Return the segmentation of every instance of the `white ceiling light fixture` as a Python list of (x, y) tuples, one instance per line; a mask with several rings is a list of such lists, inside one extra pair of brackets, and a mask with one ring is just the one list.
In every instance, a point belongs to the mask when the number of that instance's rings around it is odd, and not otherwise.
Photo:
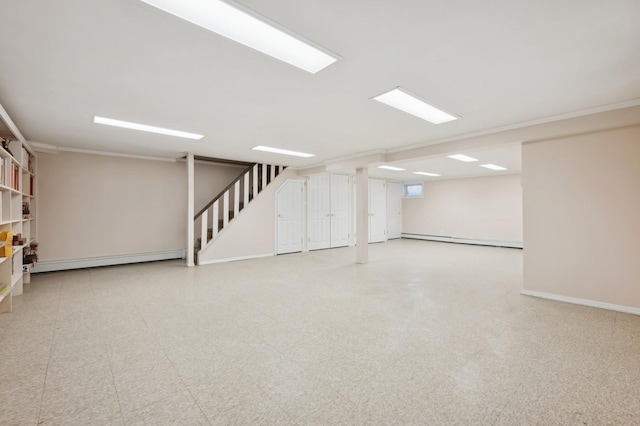
[(439, 124), (451, 121), (461, 118), (447, 112), (414, 94), (400, 87), (397, 87), (373, 98), (375, 100), (407, 113), (435, 124)]
[(383, 165), (382, 166), (378, 166), (378, 168), (387, 170), (398, 171), (405, 171), (406, 169), (393, 166)]
[(136, 123), (102, 117), (98, 116), (94, 116), (93, 123), (100, 124), (129, 129), (153, 133), (197, 140), (203, 139), (204, 135), (170, 129)]
[(434, 177), (439, 177), (442, 175), (438, 174), (425, 172), (413, 172), (414, 174), (427, 176)]
[(506, 168), (498, 165), (492, 164), (484, 164), (479, 166), (493, 170), (498, 171), (509, 170)]
[(308, 41), (240, 4), (231, 1), (209, 0), (141, 0), (141, 1), (189, 22), (299, 68), (314, 74), (342, 58), (337, 55)]
[(314, 154), (306, 153), (277, 148), (264, 146), (257, 146), (252, 148), (254, 150), (273, 153), (292, 156), (302, 157), (307, 158), (316, 156)]
[(479, 161), (478, 159), (462, 154), (457, 154), (455, 155), (451, 155), (447, 157), (453, 159), (460, 161), (467, 162), (474, 162)]

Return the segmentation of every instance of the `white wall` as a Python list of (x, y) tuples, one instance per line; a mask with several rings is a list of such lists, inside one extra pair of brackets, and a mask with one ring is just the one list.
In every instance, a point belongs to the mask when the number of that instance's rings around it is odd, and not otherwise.
[[(38, 153), (37, 160), (38, 168), (37, 221), (40, 264), (48, 262), (184, 250), (186, 246), (186, 206), (187, 198), (186, 163), (157, 161), (74, 153), (63, 152), (55, 154)], [(206, 197), (212, 197), (229, 183), (230, 179), (240, 173), (237, 168), (196, 164), (196, 175), (198, 180), (196, 201), (204, 205)]]
[(412, 234), (507, 242), (522, 242), (522, 197), (521, 176), (517, 174), (483, 177), (424, 182), (424, 196), (420, 198), (404, 198), (403, 203), (403, 234)]
[(524, 291), (532, 291), (630, 307), (640, 308), (640, 126), (624, 128), (523, 145), (524, 244)]

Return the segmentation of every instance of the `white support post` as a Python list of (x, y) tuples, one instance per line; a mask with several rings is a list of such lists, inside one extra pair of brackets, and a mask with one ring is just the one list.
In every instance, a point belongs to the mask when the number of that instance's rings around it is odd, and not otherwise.
[(356, 257), (356, 263), (363, 264), (368, 262), (369, 217), (369, 200), (368, 167), (356, 168)]
[(188, 196), (187, 217), (188, 226), (187, 239), (187, 256), (186, 263), (189, 268), (195, 266), (194, 260), (195, 240), (194, 208), (195, 200), (194, 167), (194, 157), (193, 153), (187, 153), (187, 192)]
[(243, 199), (244, 201), (243, 208), (246, 208), (249, 202), (249, 188), (250, 172), (247, 172), (244, 177), (244, 195)]
[(262, 164), (262, 179), (261, 192), (266, 187), (267, 183), (267, 166), (266, 164)]
[(201, 219), (201, 236), (200, 249), (202, 250), (206, 245), (208, 241), (208, 209), (202, 214)]
[(219, 231), (219, 200), (216, 200), (213, 205), (212, 208), (212, 214), (213, 232), (212, 239)]
[(271, 177), (270, 182), (272, 182), (275, 178), (275, 170), (276, 166), (274, 165), (272, 165), (270, 169), (270, 175)]
[(238, 216), (239, 211), (240, 193), (240, 183), (238, 180), (234, 185), (234, 201), (233, 206), (234, 210), (234, 218)]
[(223, 227), (227, 226), (229, 222), (229, 190), (228, 190), (224, 193), (223, 198)]

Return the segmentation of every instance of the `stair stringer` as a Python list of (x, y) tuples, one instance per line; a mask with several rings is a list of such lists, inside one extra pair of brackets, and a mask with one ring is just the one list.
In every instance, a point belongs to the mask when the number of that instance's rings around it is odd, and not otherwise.
[(198, 252), (197, 256), (199, 265), (270, 256), (275, 255), (275, 206), (276, 192), (287, 179), (291, 179), (297, 177), (297, 171), (288, 168), (283, 171), (246, 206), (202, 249)]

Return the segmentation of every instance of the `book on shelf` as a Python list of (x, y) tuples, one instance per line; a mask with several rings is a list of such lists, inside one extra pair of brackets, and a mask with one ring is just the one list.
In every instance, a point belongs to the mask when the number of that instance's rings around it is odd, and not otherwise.
[(19, 190), (20, 182), (20, 176), (21, 170), (19, 166), (12, 162), (11, 161), (10, 168), (10, 187), (15, 190)]
[(6, 171), (7, 158), (3, 157), (0, 160), (0, 185), (6, 186), (6, 175), (5, 171)]
[(13, 254), (13, 244), (12, 246), (13, 238), (13, 231), (0, 231), (0, 257), (5, 257), (10, 258)]
[(5, 283), (0, 283), (0, 297), (1, 297), (8, 293), (10, 289), (10, 287)]

